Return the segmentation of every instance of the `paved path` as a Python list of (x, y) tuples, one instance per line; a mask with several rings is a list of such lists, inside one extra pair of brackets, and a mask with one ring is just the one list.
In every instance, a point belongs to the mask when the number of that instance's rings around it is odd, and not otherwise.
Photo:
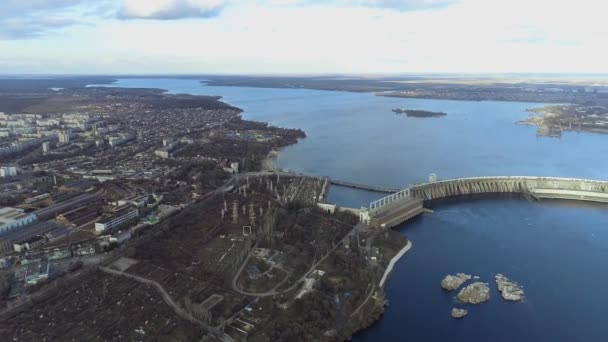
[(379, 284), (380, 287), (383, 287), (385, 282), (387, 279), (395, 264), (405, 253), (409, 251), (412, 246), (412, 241), (408, 240), (407, 244), (392, 258), (387, 267)]
[(374, 283), (371, 290), (365, 299), (353, 312), (350, 316), (350, 317), (354, 317), (362, 308), (368, 301), (374, 293), (376, 288), (375, 284)]

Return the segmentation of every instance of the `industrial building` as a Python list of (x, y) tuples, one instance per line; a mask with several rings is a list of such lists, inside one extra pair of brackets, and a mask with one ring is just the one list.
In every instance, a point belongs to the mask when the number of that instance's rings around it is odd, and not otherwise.
[(137, 208), (131, 206), (127, 206), (110, 216), (103, 218), (99, 221), (95, 223), (95, 231), (99, 233), (102, 232), (113, 229), (117, 229), (126, 226), (136, 220), (139, 216), (139, 212)]
[(34, 223), (37, 219), (36, 215), (31, 214), (27, 214), (21, 209), (13, 208), (9, 207), (5, 207), (0, 209), (0, 235), (7, 233), (21, 227)]
[(26, 269), (25, 281), (28, 285), (32, 285), (46, 280), (49, 278), (49, 274), (50, 264), (45, 261), (38, 261), (28, 265)]
[[(66, 236), (70, 231), (69, 227), (56, 223), (53, 221), (38, 221), (18, 229), (13, 230), (1, 236), (0, 249), (0, 253), (16, 250), (15, 244), (20, 246), (16, 248), (21, 248), (25, 250), (37, 247), (48, 242), (51, 242)], [(43, 240), (32, 239), (36, 237), (43, 237)]]
[(37, 236), (33, 236), (23, 241), (21, 241), (13, 243), (13, 250), (17, 252), (20, 252), (30, 250), (40, 246), (46, 243), (47, 239), (43, 236), (39, 235)]

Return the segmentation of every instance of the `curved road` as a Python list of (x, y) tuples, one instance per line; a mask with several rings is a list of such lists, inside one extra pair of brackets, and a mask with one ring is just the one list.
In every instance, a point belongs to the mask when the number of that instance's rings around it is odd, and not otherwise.
[(218, 329), (210, 326), (204, 322), (194, 317), (180, 307), (159, 283), (153, 280), (105, 267), (98, 267), (102, 271), (114, 275), (123, 276), (154, 287), (159, 291), (165, 301), (174, 311), (177, 315), (184, 319), (197, 324), (218, 338), (222, 341), (229, 342), (233, 341), (231, 337)]

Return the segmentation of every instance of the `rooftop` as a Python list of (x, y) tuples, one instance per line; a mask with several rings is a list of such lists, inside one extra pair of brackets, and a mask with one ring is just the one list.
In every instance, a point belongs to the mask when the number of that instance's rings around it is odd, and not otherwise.
[(4, 207), (0, 209), (0, 226), (12, 223), (18, 220), (26, 217), (30, 215), (29, 214), (25, 214), (22, 209), (20, 209), (9, 207)]
[(101, 223), (107, 223), (114, 219), (114, 218), (123, 216), (124, 215), (138, 209), (130, 205), (128, 205), (120, 207), (120, 209), (114, 212), (110, 215), (104, 217), (97, 222)]

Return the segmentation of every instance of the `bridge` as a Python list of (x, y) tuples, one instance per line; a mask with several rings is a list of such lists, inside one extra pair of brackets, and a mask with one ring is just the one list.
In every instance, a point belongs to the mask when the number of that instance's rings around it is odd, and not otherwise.
[(395, 193), (400, 191), (400, 189), (394, 189), (383, 187), (360, 184), (352, 182), (344, 181), (333, 179), (329, 179), (330, 184), (346, 187), (362, 190), (364, 190), (382, 193)]
[(538, 200), (543, 199), (559, 199), (608, 203), (608, 181), (551, 177), (539, 177), (498, 176), (494, 177), (484, 177), (462, 178), (438, 181), (415, 185), (370, 203), (369, 208), (362, 208), (359, 218), (374, 227), (391, 228), (420, 214), (424, 211), (423, 202), (450, 197), (483, 194), (494, 194), (505, 193), (522, 194), (527, 197)]

